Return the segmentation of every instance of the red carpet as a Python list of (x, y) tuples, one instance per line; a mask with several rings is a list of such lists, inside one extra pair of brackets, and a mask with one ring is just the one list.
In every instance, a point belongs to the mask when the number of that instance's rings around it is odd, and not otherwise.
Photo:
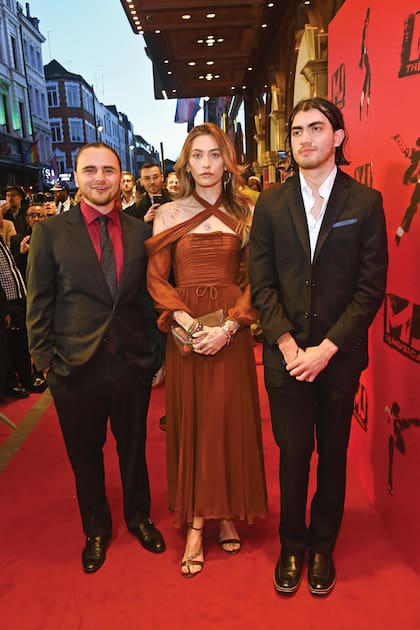
[(88, 576), (82, 573), (80, 559), (83, 542), (72, 479), (53, 406), (49, 408), (22, 447), (0, 476), (1, 515), (0, 530), (0, 626), (8, 630), (96, 630), (225, 629), (284, 628), (288, 630), (315, 628), (326, 630), (418, 629), (420, 619), (420, 578), (406, 563), (387, 537), (376, 514), (370, 507), (355, 474), (350, 470), (345, 518), (335, 555), (338, 577), (336, 588), (328, 599), (317, 600), (310, 596), (305, 579), (296, 595), (289, 599), (276, 594), (271, 583), (279, 549), (277, 533), (278, 515), (277, 451), (272, 439), (265, 393), (261, 392), (270, 517), (252, 527), (239, 526), (244, 548), (238, 556), (227, 556), (215, 543), (217, 532), (215, 524), (207, 525), (205, 537), (206, 564), (200, 577), (187, 581), (180, 576), (180, 562), (183, 549), (183, 535), (173, 528), (166, 507), (165, 474), (165, 435), (158, 427), (158, 419), (163, 413), (163, 389), (153, 390), (149, 421), (148, 455), (153, 497), (152, 516), (166, 538), (166, 554), (154, 555), (143, 550), (135, 539), (127, 533), (122, 516), (121, 497), (117, 464), (111, 439), (106, 449), (108, 494), (114, 519), (114, 535), (104, 567), (96, 574)]

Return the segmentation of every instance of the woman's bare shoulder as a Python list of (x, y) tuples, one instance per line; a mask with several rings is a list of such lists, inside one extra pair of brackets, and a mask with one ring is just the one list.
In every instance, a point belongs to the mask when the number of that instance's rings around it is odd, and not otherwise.
[(177, 200), (163, 204), (158, 209), (154, 221), (154, 234), (158, 233), (175, 226), (183, 222), (191, 216), (191, 211), (194, 206), (191, 202), (191, 197)]

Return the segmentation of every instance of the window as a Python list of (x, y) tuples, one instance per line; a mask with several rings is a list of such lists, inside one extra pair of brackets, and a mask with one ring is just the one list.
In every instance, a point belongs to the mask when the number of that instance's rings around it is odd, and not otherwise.
[(51, 107), (58, 107), (59, 105), (59, 97), (58, 84), (48, 84), (47, 86), (48, 106)]
[(87, 90), (83, 85), (82, 88), (82, 94), (83, 108), (92, 115), (94, 115), (94, 112), (93, 97), (91, 93), (87, 91)]
[(66, 156), (64, 152), (59, 150), (55, 150), (55, 155), (57, 163), (58, 171), (60, 173), (65, 173), (67, 169), (66, 162)]
[(10, 133), (10, 129), (8, 113), (8, 103), (6, 94), (0, 94), (0, 130)]
[(62, 127), (62, 123), (61, 119), (50, 119), (50, 123), (51, 133), (52, 142), (62, 142), (63, 140)]
[(80, 92), (78, 83), (73, 83), (65, 82), (66, 98), (68, 107), (75, 107), (80, 108)]
[(88, 122), (85, 123), (86, 131), (86, 142), (89, 143), (94, 142), (97, 140), (96, 135), (96, 131), (95, 126)]
[(20, 120), (20, 128), (24, 137), (25, 133), (25, 129), (26, 125), (25, 126), (26, 121), (24, 103), (20, 101), (18, 101)]
[(42, 60), (41, 53), (39, 49), (37, 49), (36, 52), (36, 66), (37, 70), (41, 73), (43, 73)]
[(18, 58), (17, 45), (16, 38), (13, 36), (10, 37), (11, 42), (12, 62), (12, 64), (15, 69), (19, 69)]
[(81, 119), (70, 119), (69, 117), (68, 122), (69, 126), (70, 142), (84, 142), (83, 123)]

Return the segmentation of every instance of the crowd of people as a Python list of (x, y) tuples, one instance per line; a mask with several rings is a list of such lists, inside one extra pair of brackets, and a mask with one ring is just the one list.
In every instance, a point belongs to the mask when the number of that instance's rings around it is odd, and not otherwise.
[[(197, 577), (205, 566), (204, 529), (207, 520), (218, 520), (218, 545), (227, 555), (239, 554), (243, 545), (237, 529), (238, 520), (250, 524), (267, 515), (267, 497), (252, 326), (261, 326), (265, 383), (268, 393), (274, 438), (279, 446), (280, 510), (280, 553), (274, 572), (274, 588), (287, 596), (298, 589), (307, 558), (309, 591), (317, 597), (331, 593), (336, 580), (333, 552), (343, 515), (347, 449), (353, 405), (361, 371), (367, 366), (367, 331), (384, 297), (387, 266), (387, 242), (381, 194), (344, 174), (346, 133), (341, 111), (326, 99), (314, 98), (297, 103), (289, 119), (290, 177), (262, 192), (260, 178), (239, 168), (230, 138), (212, 122), (199, 125), (190, 130), (175, 167), (165, 178), (158, 164), (144, 163), (137, 178), (122, 169), (118, 154), (102, 142), (82, 146), (75, 161), (76, 200), (62, 184), (29, 200), (19, 186), (9, 186), (0, 215), (1, 335), (10, 360), (3, 367), (6, 394), (18, 396), (42, 386), (50, 388), (74, 476), (85, 541), (82, 554), (83, 571), (94, 574), (103, 565), (112, 536), (112, 518), (106, 495), (102, 452), (109, 420), (119, 456), (125, 520), (129, 532), (151, 553), (165, 552), (165, 539), (150, 517), (151, 501), (146, 456), (146, 419), (152, 386), (165, 382), (166, 414), (160, 424), (166, 429), (168, 502), (175, 526), (186, 529), (185, 545), (179, 564), (183, 578)], [(306, 517), (309, 465), (315, 446), (318, 452), (316, 492), (311, 500), (309, 522)]]

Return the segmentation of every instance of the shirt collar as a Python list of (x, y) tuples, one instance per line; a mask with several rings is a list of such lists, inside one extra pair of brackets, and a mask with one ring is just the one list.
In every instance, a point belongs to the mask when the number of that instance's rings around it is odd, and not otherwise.
[[(324, 198), (328, 197), (331, 192), (335, 179), (338, 170), (336, 165), (334, 165), (333, 169), (324, 181), (319, 188), (319, 194)], [(311, 194), (311, 190), (306, 181), (301, 171), (299, 169), (299, 174), (301, 189), (305, 192)]]
[[(98, 211), (87, 203), (82, 199), (80, 202), (80, 209), (83, 216), (85, 220), (88, 225), (94, 222), (98, 217), (103, 216), (103, 214)], [(114, 223), (118, 224), (119, 215), (117, 207), (114, 202), (114, 207), (106, 216)]]

